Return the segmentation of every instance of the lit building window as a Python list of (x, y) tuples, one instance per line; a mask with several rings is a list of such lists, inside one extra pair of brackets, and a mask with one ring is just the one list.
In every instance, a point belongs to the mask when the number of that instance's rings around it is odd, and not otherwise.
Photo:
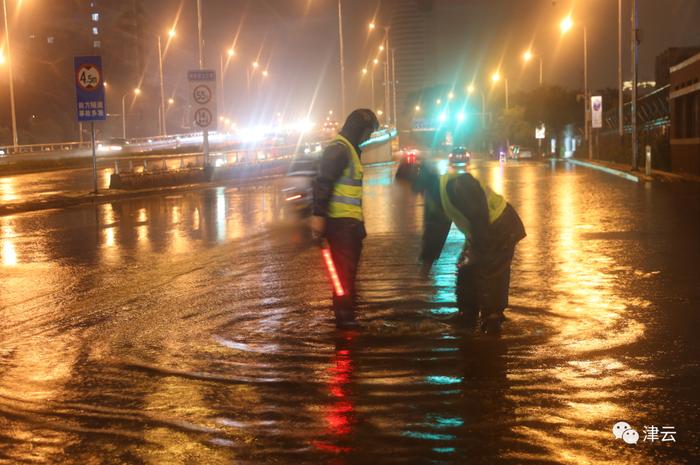
[(92, 13), (92, 19), (94, 22), (98, 22), (99, 20), (99, 13)]
[(52, 36), (48, 36), (47, 39), (47, 43), (49, 44), (53, 44), (54, 42), (54, 37)]
[(93, 27), (92, 30), (93, 35), (98, 35), (99, 33), (99, 32), (97, 27)]
[(101, 42), (100, 40), (96, 40), (94, 41), (93, 42), (93, 48), (100, 48), (101, 44)]

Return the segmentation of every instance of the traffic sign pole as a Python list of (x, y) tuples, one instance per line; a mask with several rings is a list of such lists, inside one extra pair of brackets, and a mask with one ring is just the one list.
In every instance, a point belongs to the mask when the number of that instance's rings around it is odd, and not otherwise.
[(76, 90), (76, 104), (77, 118), (80, 125), (81, 135), (82, 141), (82, 122), (91, 122), (91, 138), (93, 173), (93, 193), (97, 194), (98, 190), (97, 179), (95, 121), (102, 121), (106, 119), (106, 112), (104, 88), (104, 83), (101, 57), (97, 56), (74, 57), (74, 67)]
[(93, 184), (94, 188), (93, 193), (96, 194), (98, 193), (97, 176), (96, 157), (95, 128), (95, 124), (93, 120), (91, 123), (92, 158), (93, 164)]

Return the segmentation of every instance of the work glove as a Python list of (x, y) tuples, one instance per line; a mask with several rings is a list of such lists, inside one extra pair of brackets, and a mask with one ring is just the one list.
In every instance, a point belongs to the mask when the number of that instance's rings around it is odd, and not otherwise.
[(312, 237), (314, 241), (320, 241), (325, 236), (326, 228), (326, 218), (321, 216), (311, 216), (310, 225)]

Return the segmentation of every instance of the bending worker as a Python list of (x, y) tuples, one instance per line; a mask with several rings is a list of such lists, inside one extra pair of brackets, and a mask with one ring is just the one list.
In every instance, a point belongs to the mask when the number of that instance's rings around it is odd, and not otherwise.
[(360, 158), (361, 152), (360, 145), (370, 138), (371, 134), (377, 130), (379, 125), (377, 118), (370, 109), (358, 109), (351, 113), (334, 141), (326, 147), (321, 157), (318, 174), (313, 185), (313, 206), (311, 222), (312, 235), (316, 238), (326, 238), (344, 293), (341, 297), (334, 292), (333, 305), (337, 328), (342, 329), (350, 329), (358, 327), (355, 317), (356, 294), (355, 281), (362, 248), (362, 242), (366, 234), (363, 221), (362, 195), (363, 168)]
[(525, 230), (520, 218), (512, 206), (500, 195), (471, 173), (439, 175), (434, 167), (424, 164), (410, 166), (402, 165), (397, 172), (397, 180), (409, 181), (414, 192), (423, 194), (425, 199), (424, 228), (421, 257), (424, 269), (428, 271), (441, 252), (453, 222), (465, 236), (465, 244), (458, 262), (456, 293), (458, 307), (461, 316), (467, 324), (474, 326), (481, 312), (481, 329), (489, 333), (498, 333), (503, 319), (503, 312), (508, 306), (508, 299), (511, 263), (516, 244), (526, 236)]

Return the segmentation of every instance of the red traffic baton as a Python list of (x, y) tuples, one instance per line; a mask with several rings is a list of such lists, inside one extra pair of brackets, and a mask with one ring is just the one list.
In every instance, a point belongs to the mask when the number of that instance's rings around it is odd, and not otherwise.
[(333, 261), (330, 249), (326, 241), (325, 240), (321, 242), (321, 252), (324, 263), (329, 275), (334, 292), (338, 296), (344, 296), (345, 292), (340, 281), (335, 265)]

